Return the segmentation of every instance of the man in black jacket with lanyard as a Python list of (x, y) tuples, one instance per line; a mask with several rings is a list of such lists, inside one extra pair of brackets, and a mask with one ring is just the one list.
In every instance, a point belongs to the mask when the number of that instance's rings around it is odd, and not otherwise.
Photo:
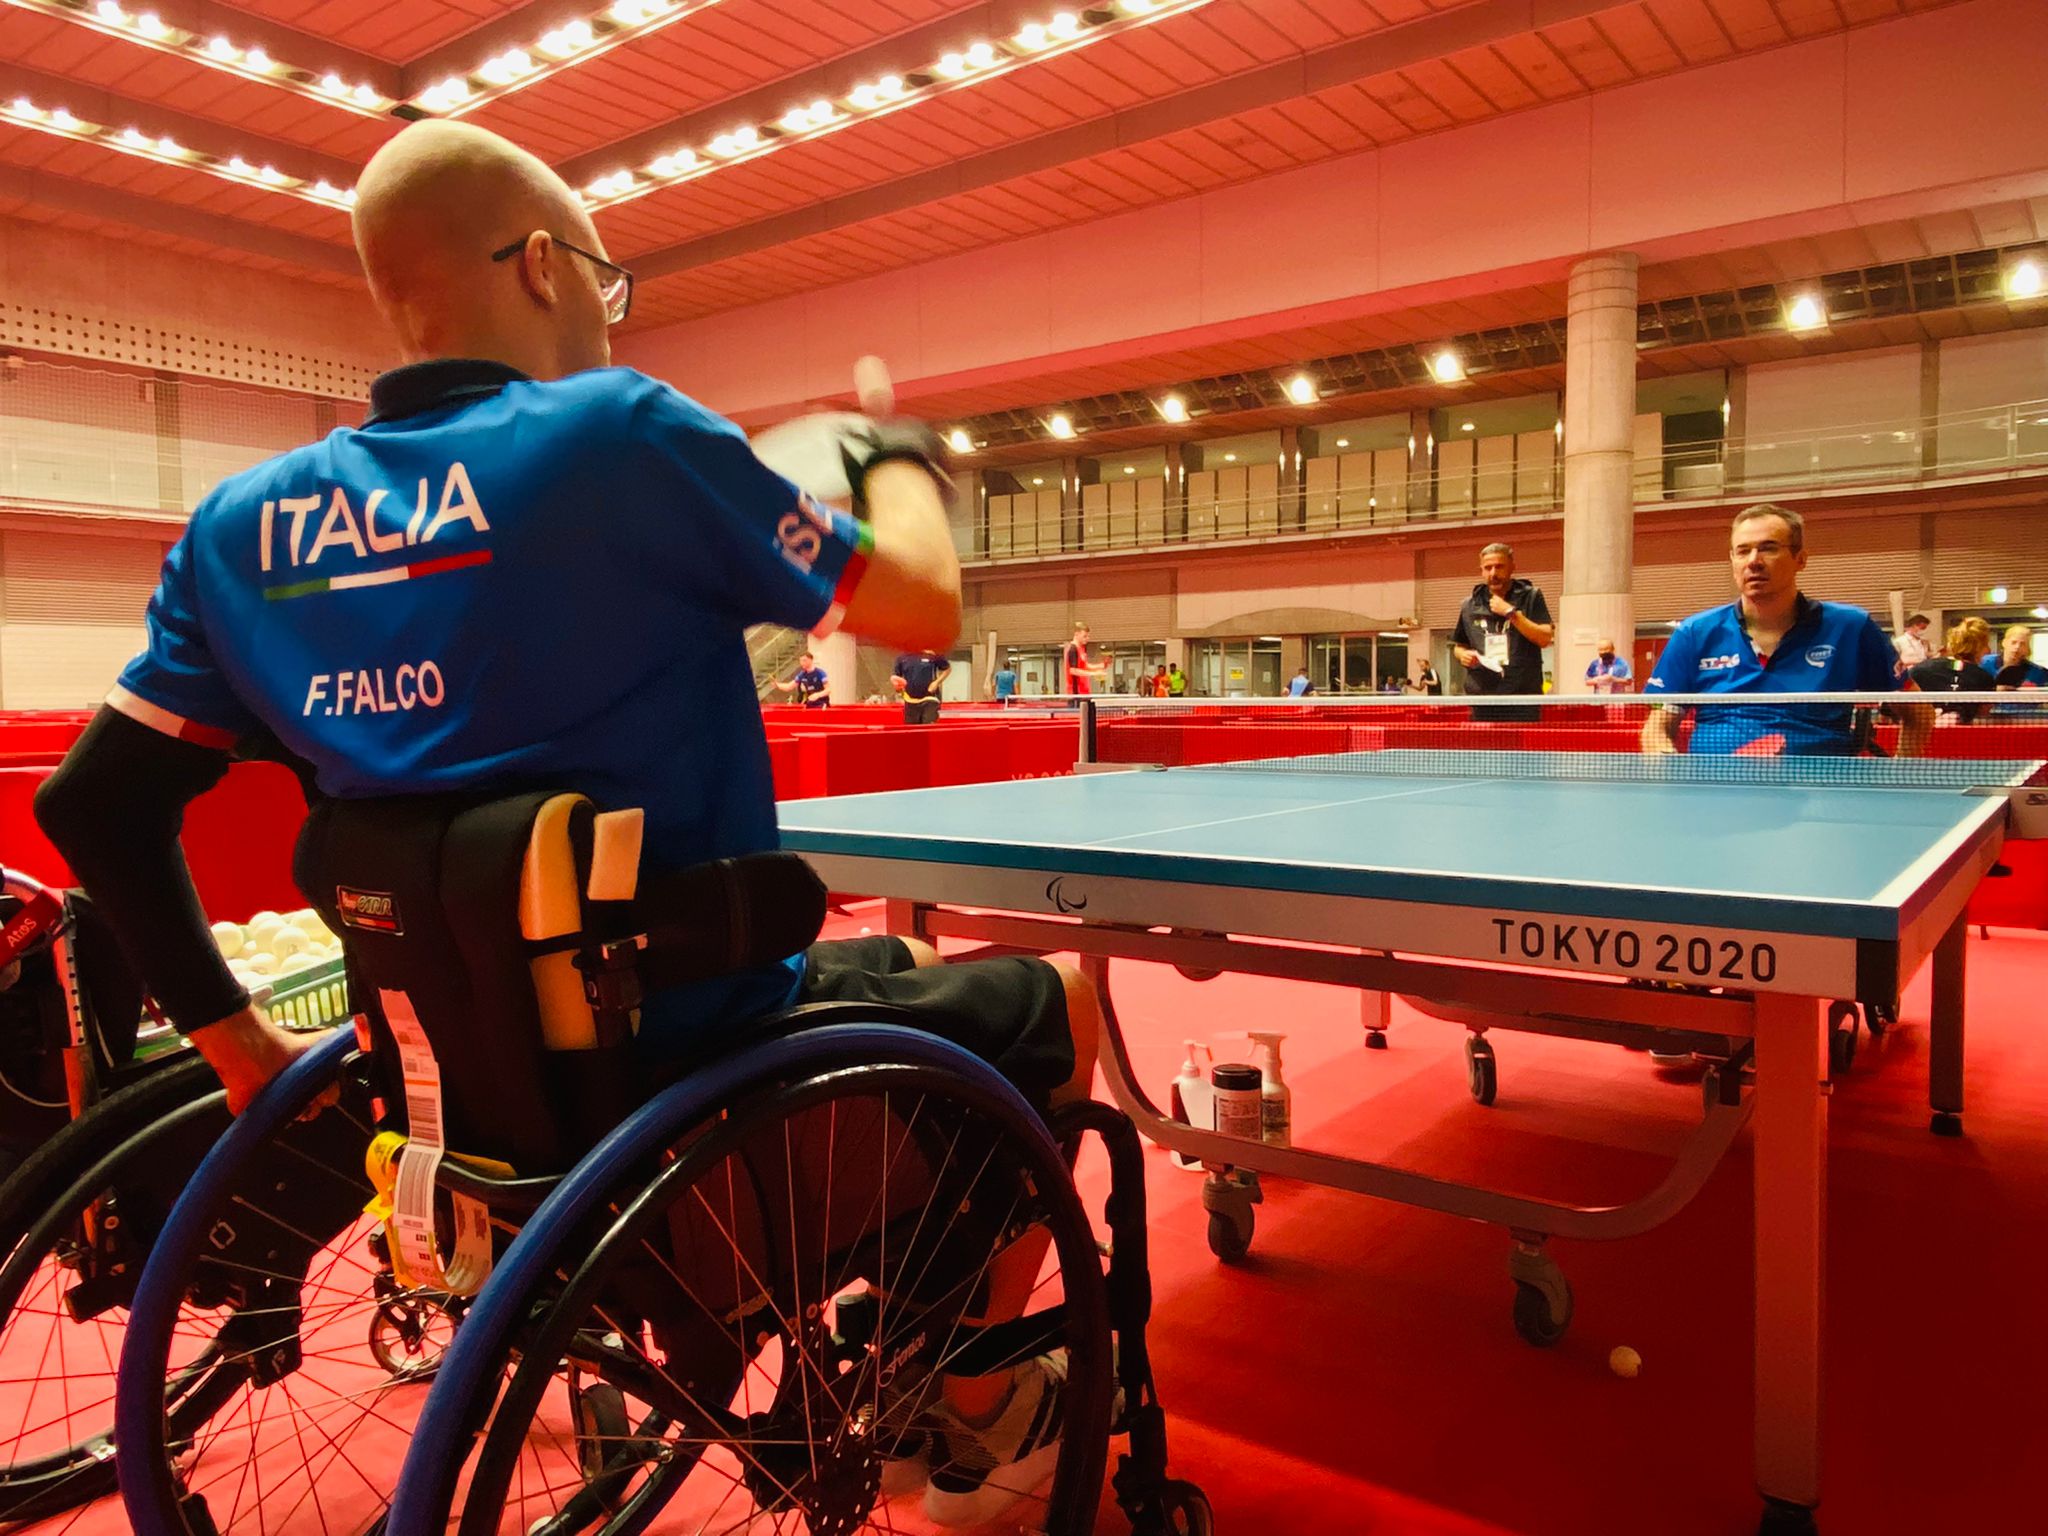
[[(1453, 655), (1465, 669), (1467, 695), (1541, 695), (1543, 682), (1542, 651), (1553, 643), (1556, 629), (1543, 592), (1530, 581), (1515, 577), (1515, 553), (1510, 545), (1496, 541), (1482, 549), (1480, 563), (1482, 579), (1462, 606), (1453, 633)], [(1534, 721), (1539, 717), (1537, 705), (1496, 707), (1475, 713), (1475, 718), (1502, 721)]]

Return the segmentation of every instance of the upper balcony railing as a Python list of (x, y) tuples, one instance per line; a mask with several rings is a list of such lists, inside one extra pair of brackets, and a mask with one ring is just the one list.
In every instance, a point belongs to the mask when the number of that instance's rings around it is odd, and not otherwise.
[[(1562, 511), (1563, 455), (1554, 433), (1538, 432), (1512, 437), (1451, 439), (1437, 445), (1434, 465), (1400, 448), (1303, 461), (1297, 485), (1283, 486), (1277, 463), (1190, 474), (1181, 494), (1160, 477), (1137, 477), (1082, 487), (1079, 506), (1048, 490), (986, 496), (981, 507), (963, 509), (954, 534), (962, 558), (993, 561), (1413, 526), (1487, 518), (1558, 516)], [(1930, 417), (1869, 423), (1810, 433), (1762, 435), (1678, 446), (1635, 458), (1633, 482), (1637, 509), (1741, 499), (1798, 498), (2048, 474), (2048, 399)]]
[[(1437, 444), (1433, 457), (1401, 447), (1304, 460), (1297, 483), (1283, 487), (1279, 464), (1229, 466), (1190, 474), (1181, 488), (1155, 476), (1118, 476), (1113, 483), (1082, 487), (1077, 503), (1045, 489), (989, 497), (963, 510), (954, 536), (965, 559), (1004, 560), (1516, 516), (1550, 517), (1560, 513), (1564, 462), (1554, 432), (1540, 431), (1505, 437), (1456, 436)], [(2048, 473), (2048, 399), (1931, 417), (1870, 423), (1799, 435), (1759, 435), (1669, 448), (1634, 460), (1635, 501), (1642, 508), (1743, 498), (1802, 497)], [(221, 479), (318, 433), (310, 399), (249, 435), (275, 444), (221, 441), (185, 418), (183, 431), (166, 436), (145, 406), (91, 412), (97, 419), (57, 420), (46, 409), (11, 416), (8, 391), (0, 389), (0, 498), (16, 509), (167, 515), (186, 513)]]

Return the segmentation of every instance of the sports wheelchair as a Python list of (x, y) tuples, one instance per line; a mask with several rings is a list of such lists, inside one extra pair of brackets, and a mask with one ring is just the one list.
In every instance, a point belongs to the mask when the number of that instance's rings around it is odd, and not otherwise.
[(152, 1237), (192, 1170), (229, 1121), (213, 1073), (166, 1025), (141, 1029), (144, 993), (88, 900), (11, 870), (0, 870), (0, 1173), (0, 1377), (8, 1404), (0, 1416), (0, 1526), (42, 1518), (114, 1491), (110, 1435), (115, 1369), (126, 1313)]
[[(115, 1439), (121, 1492), (137, 1536), (227, 1536), (231, 1533), (806, 1532), (813, 1536), (935, 1528), (907, 1492), (933, 1475), (966, 1475), (934, 1409), (955, 1384), (1064, 1350), (1040, 1406), (1064, 1425), (1040, 1464), (1024, 1461), (1011, 1522), (1053, 1536), (1093, 1531), (1113, 1433), (1130, 1436), (1110, 1485), (1140, 1536), (1200, 1536), (1212, 1523), (1200, 1490), (1167, 1477), (1165, 1432), (1144, 1342), (1150, 1299), (1141, 1151), (1125, 1117), (1089, 1102), (1043, 1117), (988, 1065), (878, 1005), (812, 1004), (755, 1023), (736, 1050), (654, 1070), (633, 1029), (641, 996), (796, 952), (823, 925), (824, 891), (800, 860), (776, 854), (641, 880), (635, 813), (599, 815), (577, 795), (328, 802), (310, 816), (297, 853), (298, 883), (344, 941), (357, 1020), (282, 1073), (213, 1146), (158, 1234), (134, 1302), (118, 1380)], [(1087, 1137), (1105, 1147), (1111, 1184), (1101, 1242), (1070, 1171)]]

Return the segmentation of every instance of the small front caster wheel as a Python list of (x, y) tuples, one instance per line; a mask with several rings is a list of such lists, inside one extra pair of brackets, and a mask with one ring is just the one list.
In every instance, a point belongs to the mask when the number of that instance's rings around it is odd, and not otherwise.
[(1255, 1228), (1255, 1212), (1248, 1205), (1240, 1212), (1213, 1211), (1208, 1214), (1208, 1243), (1215, 1256), (1227, 1263), (1240, 1262), (1249, 1254)]
[(1492, 1046), (1481, 1035), (1468, 1035), (1465, 1045), (1469, 1089), (1474, 1100), (1482, 1106), (1491, 1106), (1496, 1100), (1498, 1084), (1497, 1062)]

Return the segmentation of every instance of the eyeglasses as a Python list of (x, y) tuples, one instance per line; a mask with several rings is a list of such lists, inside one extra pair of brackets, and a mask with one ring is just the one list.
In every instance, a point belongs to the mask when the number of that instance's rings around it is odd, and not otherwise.
[[(600, 294), (603, 301), (608, 325), (616, 325), (625, 319), (630, 310), (634, 279), (630, 271), (606, 259), (558, 237), (552, 237), (557, 245), (589, 261), (599, 270)], [(504, 261), (523, 249), (527, 239), (523, 237), (490, 254), (493, 263)]]

